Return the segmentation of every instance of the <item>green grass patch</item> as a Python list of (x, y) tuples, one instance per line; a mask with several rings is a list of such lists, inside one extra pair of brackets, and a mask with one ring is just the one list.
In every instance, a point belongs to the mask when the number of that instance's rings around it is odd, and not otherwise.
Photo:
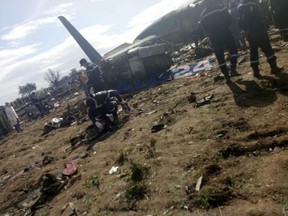
[(94, 174), (94, 175), (89, 177), (84, 183), (84, 185), (86, 188), (97, 187), (99, 190), (101, 179), (98, 173)]

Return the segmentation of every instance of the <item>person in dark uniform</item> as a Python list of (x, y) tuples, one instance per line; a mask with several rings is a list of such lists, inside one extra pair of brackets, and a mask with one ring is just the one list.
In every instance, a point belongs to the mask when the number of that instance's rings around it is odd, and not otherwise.
[(104, 90), (104, 84), (101, 73), (99, 68), (96, 64), (89, 62), (84, 58), (83, 57), (80, 61), (80, 65), (86, 68), (86, 70), (88, 78), (87, 85), (89, 89), (92, 87), (95, 94), (96, 93), (100, 91)]
[[(225, 6), (217, 3), (217, 0), (203, 0), (206, 7), (203, 11), (200, 16), (200, 22), (205, 32), (208, 34), (212, 44), (218, 63), (227, 83), (231, 83), (230, 77), (231, 76), (239, 76), (238, 72), (236, 71), (237, 61), (237, 48), (236, 44), (229, 27), (232, 22), (232, 19), (230, 15)], [(228, 49), (230, 56), (230, 76), (229, 75), (229, 71), (226, 63), (224, 54), (225, 48)]]
[(244, 30), (248, 40), (250, 48), (250, 63), (253, 70), (254, 76), (257, 78), (261, 77), (260, 73), (259, 64), (259, 57), (258, 48), (261, 48), (266, 57), (271, 69), (271, 73), (279, 73), (284, 69), (277, 66), (276, 57), (272, 48), (271, 45), (268, 34), (268, 25), (266, 25), (264, 17), (259, 5), (256, 0), (241, 0), (239, 6), (239, 20), (240, 27)]
[(232, 22), (230, 28), (233, 36), (235, 40), (236, 45), (238, 49), (244, 48), (246, 47), (246, 43), (244, 38), (241, 33), (241, 29), (239, 27), (239, 21), (238, 4), (239, 4), (238, 0), (230, 0), (229, 5), (228, 3), (228, 8), (229, 14), (230, 14), (232, 18)]
[(37, 109), (39, 112), (41, 117), (43, 117), (45, 113), (45, 108), (42, 103), (40, 99), (37, 96), (35, 92), (32, 92), (29, 96), (29, 97), (31, 101)]
[[(122, 107), (125, 112), (129, 112), (130, 108), (128, 104), (124, 101), (120, 95), (117, 90), (104, 90), (106, 91), (101, 91), (94, 94), (90, 97), (86, 99), (86, 105), (88, 108), (88, 116), (91, 121), (95, 124), (97, 118), (104, 119), (106, 123), (110, 129), (113, 128), (113, 122), (114, 122), (118, 119), (118, 113), (117, 115), (118, 107), (118, 103), (120, 103)], [(107, 116), (107, 114), (112, 114), (113, 118), (113, 121)]]
[(270, 0), (271, 6), (272, 9), (275, 14), (276, 20), (277, 21), (276, 26), (279, 28), (282, 39), (283, 40), (287, 42), (288, 40), (288, 1), (286, 0)]

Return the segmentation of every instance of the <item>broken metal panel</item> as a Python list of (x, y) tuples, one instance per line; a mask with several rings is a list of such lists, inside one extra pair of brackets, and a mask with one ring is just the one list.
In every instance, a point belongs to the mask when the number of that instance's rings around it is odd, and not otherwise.
[[(135, 41), (134, 42), (133, 44), (129, 46), (124, 46), (126, 47), (122, 49), (118, 49), (120, 48), (118, 47), (113, 50), (118, 50), (118, 52), (110, 52), (105, 54), (105, 59), (109, 59), (118, 58), (122, 56), (122, 55), (126, 55), (128, 51), (138, 47), (142, 47), (152, 45), (158, 43), (163, 43), (163, 39), (159, 38), (160, 37), (153, 35), (151, 35), (143, 39)], [(121, 46), (123, 46), (122, 44)]]
[(145, 70), (143, 62), (141, 58), (137, 56), (134, 57), (129, 59), (129, 64), (131, 71), (131, 72), (133, 76), (142, 77), (145, 75)]
[(89, 58), (91, 62), (93, 62), (98, 65), (101, 65), (101, 61), (104, 59), (102, 57), (94, 48), (76, 29), (65, 17), (61, 16), (58, 16), (59, 19), (63, 24), (76, 41), (88, 57)]
[(110, 55), (111, 56), (115, 54), (116, 53), (117, 53), (122, 50), (127, 48), (133, 44), (127, 43), (125, 43), (121, 45), (112, 50), (107, 53), (103, 55), (104, 59), (108, 59)]
[(158, 55), (152, 56), (145, 58), (143, 58), (143, 62), (146, 73), (146, 77), (148, 77), (154, 73), (156, 70), (159, 74), (159, 72), (164, 72), (168, 70), (171, 66), (173, 64), (172, 57), (171, 59), (170, 55), (164, 54), (160, 54)]
[(139, 50), (139, 55), (141, 58), (145, 58), (151, 56), (153, 56), (165, 53), (166, 51), (167, 53), (167, 48), (166, 44), (157, 44), (153, 45), (144, 47), (140, 47), (138, 48)]

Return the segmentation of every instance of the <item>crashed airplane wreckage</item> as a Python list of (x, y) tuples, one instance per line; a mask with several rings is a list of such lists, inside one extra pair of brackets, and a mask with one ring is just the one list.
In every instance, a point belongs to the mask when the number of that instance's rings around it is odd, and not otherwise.
[(102, 57), (65, 17), (61, 16), (58, 17), (63, 24), (73, 37), (91, 61), (100, 66), (102, 70), (104, 79), (109, 87), (117, 89), (120, 93), (125, 92), (142, 89), (148, 86), (165, 82), (170, 78), (170, 74), (166, 71), (174, 64), (171, 55), (174, 50), (174, 44), (186, 44), (203, 39), (202, 33), (198, 23), (200, 15), (204, 8), (201, 0), (193, 0), (176, 10), (165, 15), (142, 31), (136, 38), (132, 44), (124, 43), (106, 54)]
[(109, 52), (102, 57), (65, 17), (62, 16), (58, 17), (63, 24), (73, 37), (91, 61), (100, 66), (103, 72), (103, 77), (109, 88), (114, 88), (123, 93), (141, 89), (158, 83), (164, 82), (168, 79), (169, 75), (166, 71), (172, 66), (173, 62), (171, 56), (168, 54), (173, 51), (172, 44), (166, 42), (157, 36), (152, 35), (131, 44), (126, 43)]
[(134, 42), (145, 38), (151, 35), (155, 35), (161, 38), (174, 44), (182, 44), (195, 43), (195, 40), (201, 40), (205, 38), (199, 24), (199, 19), (201, 14), (205, 7), (202, 0), (192, 0), (176, 10), (170, 12), (154, 22), (145, 29), (135, 38)]

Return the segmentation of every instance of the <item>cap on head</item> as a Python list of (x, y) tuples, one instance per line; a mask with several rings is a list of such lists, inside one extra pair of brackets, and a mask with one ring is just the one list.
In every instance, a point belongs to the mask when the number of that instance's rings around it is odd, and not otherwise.
[(80, 66), (83, 66), (86, 62), (87, 64), (87, 60), (84, 58), (82, 58), (79, 63), (80, 63)]

